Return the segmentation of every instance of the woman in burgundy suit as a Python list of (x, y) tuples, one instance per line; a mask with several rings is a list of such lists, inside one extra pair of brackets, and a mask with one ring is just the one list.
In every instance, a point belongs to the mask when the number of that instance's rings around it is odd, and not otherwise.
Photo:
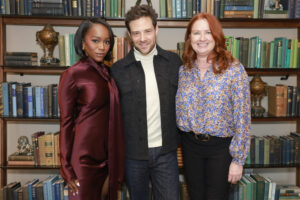
[(60, 128), (61, 134), (60, 138), (61, 168), (61, 174), (67, 183), (69, 188), (69, 200), (103, 200), (106, 192), (110, 200), (116, 200), (118, 185), (123, 179), (124, 169), (124, 152), (123, 135), (121, 123), (121, 117), (118, 91), (115, 83), (108, 73), (108, 68), (103, 64), (103, 60), (110, 60), (114, 42), (113, 33), (109, 25), (104, 21), (98, 18), (93, 18), (88, 20), (83, 21), (76, 33), (74, 44), (76, 53), (81, 56), (81, 60), (63, 72), (59, 85), (59, 94), (58, 94), (61, 118), (60, 123)]

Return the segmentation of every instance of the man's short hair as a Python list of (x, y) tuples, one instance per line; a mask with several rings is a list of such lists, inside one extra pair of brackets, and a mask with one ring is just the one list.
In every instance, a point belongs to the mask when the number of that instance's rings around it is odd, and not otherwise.
[(153, 26), (156, 27), (157, 23), (157, 18), (158, 16), (156, 12), (151, 6), (144, 4), (142, 5), (138, 5), (131, 7), (131, 9), (126, 13), (125, 18), (125, 24), (128, 31), (130, 32), (130, 30), (129, 23), (134, 20), (136, 20), (142, 17), (150, 17), (152, 21)]

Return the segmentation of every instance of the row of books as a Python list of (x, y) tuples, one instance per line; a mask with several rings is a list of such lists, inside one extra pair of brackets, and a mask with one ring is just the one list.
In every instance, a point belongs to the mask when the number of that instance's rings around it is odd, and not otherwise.
[(298, 87), (294, 86), (290, 86), (281, 84), (278, 84), (274, 86), (267, 86), (268, 104), (268, 113), (270, 116), (281, 117), (299, 117), (300, 115), (300, 90)]
[(296, 200), (300, 200), (300, 188), (295, 185), (279, 185), (275, 182), (269, 178), (255, 173), (253, 174), (246, 174), (242, 176), (241, 180), (237, 184), (231, 185), (231, 189), (229, 197), (229, 200), (262, 200), (266, 199), (279, 200), (289, 199)]
[(32, 200), (68, 200), (68, 190), (66, 185), (64, 181), (60, 176), (61, 175), (53, 175), (51, 176), (50, 176), (44, 180), (34, 179), (29, 181), (23, 185), (22, 186), (20, 182), (12, 182), (0, 189), (0, 200), (27, 200), (25, 199)]
[(31, 135), (32, 143), (33, 154), (31, 155), (19, 155), (15, 153), (14, 153), (8, 156), (8, 165), (17, 165), (26, 166), (24, 165), (33, 166), (59, 166), (61, 165), (60, 158), (60, 149), (59, 136), (59, 132), (52, 133), (50, 132), (45, 134), (45, 132), (43, 131), (40, 131), (36, 132)]
[(300, 68), (300, 45), (297, 39), (289, 39), (285, 37), (278, 37), (269, 42), (263, 41), (260, 37), (256, 36), (249, 38), (239, 37), (235, 38), (230, 36), (226, 36), (226, 46), (227, 50), (231, 51), (232, 55), (236, 58), (240, 60), (244, 67), (251, 68)]
[(59, 111), (57, 92), (57, 84), (51, 84), (44, 86), (32, 86), (31, 83), (5, 82), (1, 82), (0, 85), (0, 115), (7, 117), (35, 117), (56, 118), (60, 116)]
[(7, 66), (36, 66), (38, 65), (38, 61), (37, 52), (5, 52), (4, 59), (6, 67)]
[(278, 136), (271, 135), (263, 136), (258, 136), (252, 135), (251, 138), (250, 152), (247, 158), (246, 163), (247, 164), (271, 165), (283, 165), (300, 164), (300, 133), (291, 132), (290, 135)]
[[(244, 67), (249, 68), (300, 68), (300, 44), (297, 39), (289, 39), (282, 37), (274, 38), (274, 40), (269, 42), (263, 41), (260, 37), (256, 36), (250, 38), (238, 37), (234, 38), (233, 36), (225, 36), (226, 41), (226, 49), (232, 53), (232, 55), (242, 63)], [(184, 42), (177, 42), (177, 51), (181, 58), (184, 48)]]
[(279, 1), (277, 5), (273, 0), (160, 0), (160, 18), (190, 18), (197, 13), (204, 12), (212, 14), (219, 18), (300, 18), (300, 2), (297, 0)]
[(15, 15), (39, 15), (48, 16), (46, 15), (55, 16), (85, 16), (89, 17), (94, 16), (99, 17), (120, 18), (124, 17), (125, 7), (125, 0), (0, 0), (0, 14)]
[[(74, 39), (75, 35), (74, 33), (70, 33), (70, 34), (59, 35), (58, 39), (59, 55), (60, 65), (63, 66), (71, 66), (75, 63), (81, 58), (76, 54), (74, 46)], [(113, 58), (111, 62), (107, 63), (109, 65), (124, 57), (129, 51), (131, 47), (131, 45), (128, 39), (124, 37), (115, 37), (114, 40), (114, 45), (112, 55)]]

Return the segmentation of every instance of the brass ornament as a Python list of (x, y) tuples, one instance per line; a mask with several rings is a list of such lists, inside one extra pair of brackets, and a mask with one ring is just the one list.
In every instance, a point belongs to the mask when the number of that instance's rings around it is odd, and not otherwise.
[(255, 75), (251, 81), (250, 82), (251, 100), (251, 116), (254, 117), (263, 117), (263, 116), (265, 112), (265, 107), (264, 109), (261, 105), (261, 101), (263, 97), (267, 95), (266, 88), (267, 84), (266, 83), (262, 81), (261, 77), (259, 75)]
[(48, 24), (44, 26), (43, 30), (36, 32), (36, 40), (43, 50), (43, 54), (44, 53), (40, 60), (41, 65), (55, 64), (59, 64), (59, 59), (53, 57), (53, 52), (55, 47), (58, 43), (58, 39), (59, 33), (54, 31), (53, 27), (49, 24)]
[[(141, 4), (141, 0), (137, 0), (136, 2), (136, 6), (139, 6)], [(147, 4), (152, 7), (152, 3), (151, 0), (147, 0)]]

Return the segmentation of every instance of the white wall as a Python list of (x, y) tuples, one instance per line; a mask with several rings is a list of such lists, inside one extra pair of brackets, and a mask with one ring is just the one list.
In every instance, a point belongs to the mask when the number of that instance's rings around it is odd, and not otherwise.
[[(6, 39), (7, 51), (31, 51), (38, 52), (38, 57), (42, 57), (42, 51), (35, 41), (35, 33), (43, 28), (42, 26), (28, 26), (8, 25), (6, 31), (7, 41)], [(8, 133), (8, 147), (7, 152), (10, 154), (16, 151), (16, 139), (18, 136), (25, 135), (29, 136), (34, 132), (41, 130), (56, 132), (59, 128), (58, 124), (45, 122), (46, 123), (16, 122), (9, 122), (7, 127)], [(250, 37), (258, 35), (265, 41), (269, 41), (275, 37), (284, 36), (290, 38), (297, 38), (297, 29), (224, 29), (224, 33), (227, 35)], [(252, 134), (259, 135), (264, 135), (271, 134), (278, 135), (287, 134), (291, 131), (296, 131), (296, 126), (294, 122), (276, 122), (274, 123), (256, 123), (252, 125)], [(159, 28), (158, 44), (165, 49), (176, 49), (176, 42), (184, 40), (185, 28)], [(295, 168), (280, 168), (278, 169), (255, 169), (254, 171), (263, 173), (279, 183), (286, 184), (295, 184)], [(50, 173), (58, 173), (58, 170), (47, 171), (43, 170), (8, 170), (8, 182), (15, 180), (22, 180), (22, 183), (32, 179), (33, 176), (42, 178), (46, 176)], [(52, 83), (58, 83), (59, 76), (55, 75), (48, 76), (34, 75), (26, 75), (22, 76), (9, 74), (7, 78), (8, 81), (13, 80), (21, 82), (31, 82), (35, 85), (44, 85)], [(273, 85), (277, 83), (292, 85), (296, 85), (296, 81), (295, 77), (291, 77), (286, 81), (280, 81), (280, 77), (262, 77), (263, 80), (269, 84)], [(69, 33), (73, 33), (76, 31), (76, 27), (54, 27), (55, 30), (61, 34)], [(125, 28), (113, 28), (113, 30), (117, 36), (123, 36), (127, 33)], [(132, 0), (126, 0), (126, 10), (136, 2)], [(159, 12), (159, 1), (152, 1), (155, 9)], [(267, 110), (267, 99), (266, 96), (263, 100), (263, 105)], [(57, 46), (54, 52), (54, 56), (58, 57), (58, 49)], [(250, 76), (248, 80), (252, 80)], [(145, 0), (141, 2), (146, 2)]]

